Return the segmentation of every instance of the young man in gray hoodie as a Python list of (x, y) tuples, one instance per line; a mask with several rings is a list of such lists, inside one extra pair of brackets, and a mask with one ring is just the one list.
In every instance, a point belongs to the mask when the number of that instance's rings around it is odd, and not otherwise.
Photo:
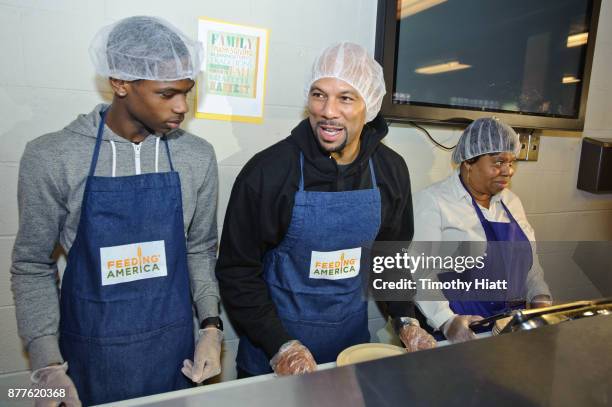
[[(202, 47), (159, 18), (130, 17), (102, 29), (89, 48), (97, 73), (109, 78), (113, 93), (112, 105), (98, 104), (90, 114), (81, 115), (62, 130), (39, 137), (27, 144), (20, 166), (18, 194), (20, 222), (13, 253), (12, 281), (19, 331), (31, 359), (32, 381), (40, 387), (60, 389), (58, 399), (69, 405), (96, 404), (183, 388), (219, 373), (222, 328), (218, 313), (219, 290), (213, 273), (217, 242), (216, 208), (218, 185), (217, 164), (211, 144), (178, 128), (188, 110), (186, 97), (200, 68)], [(60, 288), (54, 249), (58, 244), (69, 257)], [(192, 303), (200, 321), (199, 339), (194, 344)], [(51, 400), (36, 400), (40, 406)]]

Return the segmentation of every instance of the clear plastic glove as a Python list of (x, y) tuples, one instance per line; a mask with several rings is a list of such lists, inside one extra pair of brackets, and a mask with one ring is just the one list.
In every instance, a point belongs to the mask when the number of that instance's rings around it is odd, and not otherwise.
[(421, 327), (414, 325), (403, 325), (399, 331), (399, 337), (408, 352), (412, 352), (422, 350), (434, 348), (437, 346), (436, 340)]
[(484, 319), (480, 316), (476, 315), (456, 315), (444, 323), (441, 328), (442, 332), (447, 339), (454, 343), (458, 343), (476, 339), (476, 335), (469, 327), (469, 323)]
[(313, 356), (308, 349), (297, 340), (291, 340), (282, 345), (277, 353), (273, 357), (270, 362), (270, 364), (275, 373), (280, 376), (291, 375), (297, 375), (312, 372), (316, 370), (317, 366)]
[(31, 380), (34, 384), (33, 388), (65, 390), (64, 396), (53, 399), (49, 398), (37, 398), (35, 401), (35, 407), (55, 407), (61, 405), (68, 407), (81, 407), (82, 405), (75, 386), (73, 382), (67, 374), (68, 364), (66, 362), (61, 365), (54, 365), (35, 370), (31, 376)]
[(195, 348), (194, 363), (190, 360), (184, 360), (181, 372), (192, 381), (198, 384), (211, 377), (218, 375), (221, 371), (220, 357), (221, 349), (221, 345), (223, 338), (223, 332), (215, 327), (209, 327), (199, 330), (199, 338)]

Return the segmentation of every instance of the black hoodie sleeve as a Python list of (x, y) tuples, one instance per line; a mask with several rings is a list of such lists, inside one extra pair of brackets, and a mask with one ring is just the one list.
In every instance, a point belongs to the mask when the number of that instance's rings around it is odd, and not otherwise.
[[(378, 167), (381, 174), (379, 177), (385, 181), (385, 188), (381, 189), (385, 195), (382, 201), (387, 203), (383, 206), (383, 222), (381, 230), (377, 237), (377, 241), (411, 241), (414, 234), (414, 225), (410, 178), (408, 168), (403, 158), (388, 147), (381, 145), (376, 154)], [(384, 310), (391, 317), (415, 317), (414, 301), (388, 301), (382, 304)]]
[[(270, 297), (263, 275), (263, 259), (266, 252), (280, 243), (288, 226), (292, 204), (293, 194), (284, 194), (276, 189), (288, 180), (262, 174), (259, 164), (264, 160), (269, 160), (269, 153), (263, 158), (261, 154), (256, 156), (244, 167), (233, 186), (224, 221), (216, 272), (224, 305), (235, 327), (242, 335), (246, 335), (252, 343), (263, 349), (270, 358), (276, 353), (282, 344), (292, 339), (285, 329), (277, 313), (276, 308)], [(276, 171), (276, 175), (288, 177), (287, 172)]]
[[(399, 211), (400, 215), (399, 228), (397, 238), (394, 240), (401, 241), (411, 241), (414, 234), (414, 224), (411, 191), (410, 180), (407, 166), (405, 169), (404, 193), (402, 200), (401, 208)], [(415, 318), (415, 310), (414, 301), (403, 301), (399, 302), (387, 302), (387, 312), (392, 318), (399, 317), (410, 317)]]

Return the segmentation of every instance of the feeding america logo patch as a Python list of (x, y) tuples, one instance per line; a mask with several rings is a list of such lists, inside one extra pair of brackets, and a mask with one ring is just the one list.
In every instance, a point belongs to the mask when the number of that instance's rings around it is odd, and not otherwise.
[(324, 252), (312, 251), (311, 256), (310, 272), (309, 277), (315, 279), (326, 279), (335, 280), (355, 277), (359, 274), (361, 254), (361, 247), (329, 252)]
[(117, 284), (151, 278), (167, 276), (166, 258), (165, 251), (165, 242), (162, 240), (158, 241), (144, 242), (124, 245), (100, 248), (101, 268), (101, 278), (102, 286)]

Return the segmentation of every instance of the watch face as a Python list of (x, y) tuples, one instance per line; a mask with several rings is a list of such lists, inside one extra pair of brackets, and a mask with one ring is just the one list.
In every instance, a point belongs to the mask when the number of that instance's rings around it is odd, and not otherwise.
[(223, 330), (223, 324), (222, 320), (218, 317), (208, 317), (210, 318), (205, 318), (200, 325), (200, 329), (204, 329), (207, 326), (211, 325), (215, 326), (218, 330)]
[(420, 327), (420, 324), (417, 319), (416, 319), (409, 317), (397, 317), (392, 319), (392, 325), (396, 333), (399, 333), (399, 331), (403, 326), (407, 326), (410, 325)]

